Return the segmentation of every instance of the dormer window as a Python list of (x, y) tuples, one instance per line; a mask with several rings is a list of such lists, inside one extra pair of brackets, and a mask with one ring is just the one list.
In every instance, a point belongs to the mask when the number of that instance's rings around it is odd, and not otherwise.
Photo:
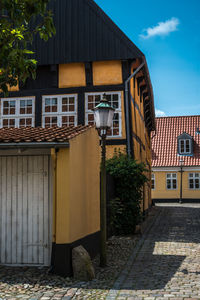
[(180, 138), (179, 143), (180, 154), (190, 154), (191, 152), (191, 140), (187, 139), (181, 139)]
[(190, 134), (184, 133), (179, 136), (178, 135), (177, 142), (177, 149), (178, 147), (177, 151), (179, 155), (184, 155), (188, 156), (186, 155), (192, 156), (193, 154), (193, 140), (192, 136), (188, 135)]

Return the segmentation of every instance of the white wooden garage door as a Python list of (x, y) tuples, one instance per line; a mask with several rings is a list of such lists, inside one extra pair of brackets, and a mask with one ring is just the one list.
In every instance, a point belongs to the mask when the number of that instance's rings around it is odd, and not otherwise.
[(49, 191), (49, 155), (42, 156), (0, 156), (0, 264), (27, 265), (49, 265), (50, 261), (51, 234), (50, 225), (51, 215)]

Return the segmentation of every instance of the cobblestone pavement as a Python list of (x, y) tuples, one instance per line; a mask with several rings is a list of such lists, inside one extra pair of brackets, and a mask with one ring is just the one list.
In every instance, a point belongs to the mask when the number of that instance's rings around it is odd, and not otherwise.
[(159, 206), (160, 213), (150, 231), (145, 233), (139, 242), (125, 269), (115, 283), (114, 287), (107, 296), (107, 300), (112, 299), (123, 300), (121, 299), (136, 300), (143, 299), (147, 300), (162, 299), (172, 299), (176, 300), (187, 299), (200, 299), (200, 204), (168, 204)]
[(109, 272), (105, 280), (95, 280), (89, 283), (79, 282), (75, 282), (68, 278), (67, 279), (45, 273), (45, 269), (28, 268), (20, 269), (0, 267), (0, 300), (4, 299), (17, 300), (15, 299), (47, 300), (51, 299), (56, 300), (61, 299), (65, 300), (78, 299), (132, 300), (156, 300), (163, 299), (168, 300), (172, 299), (175, 300), (200, 299), (200, 204), (163, 204), (156, 208), (157, 213), (142, 236), (138, 241), (126, 265), (113, 285), (113, 280), (114, 276)]

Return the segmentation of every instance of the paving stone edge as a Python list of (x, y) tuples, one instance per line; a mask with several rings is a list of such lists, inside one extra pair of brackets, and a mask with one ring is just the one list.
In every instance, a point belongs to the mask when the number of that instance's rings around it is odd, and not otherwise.
[(115, 299), (120, 291), (120, 288), (123, 284), (131, 269), (133, 264), (135, 261), (140, 250), (149, 234), (152, 227), (158, 223), (161, 216), (161, 211), (157, 211), (157, 212), (152, 218), (152, 220), (151, 220), (145, 224), (144, 232), (143, 233), (140, 239), (137, 241), (135, 246), (134, 247), (133, 252), (129, 258), (123, 270), (119, 275), (114, 284), (112, 288), (107, 295), (105, 299), (106, 300), (111, 300)]

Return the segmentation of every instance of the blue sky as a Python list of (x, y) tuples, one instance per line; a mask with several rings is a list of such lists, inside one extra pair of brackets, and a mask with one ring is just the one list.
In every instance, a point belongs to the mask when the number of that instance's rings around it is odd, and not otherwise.
[(200, 0), (170, 0), (166, 1), (154, 0), (145, 0), (141, 1), (131, 0), (95, 0), (98, 5), (102, 8), (121, 29), (141, 50), (145, 54), (149, 68), (154, 92), (155, 104), (156, 109), (161, 111), (159, 115), (173, 116), (176, 115), (193, 115), (200, 114), (200, 16)]

